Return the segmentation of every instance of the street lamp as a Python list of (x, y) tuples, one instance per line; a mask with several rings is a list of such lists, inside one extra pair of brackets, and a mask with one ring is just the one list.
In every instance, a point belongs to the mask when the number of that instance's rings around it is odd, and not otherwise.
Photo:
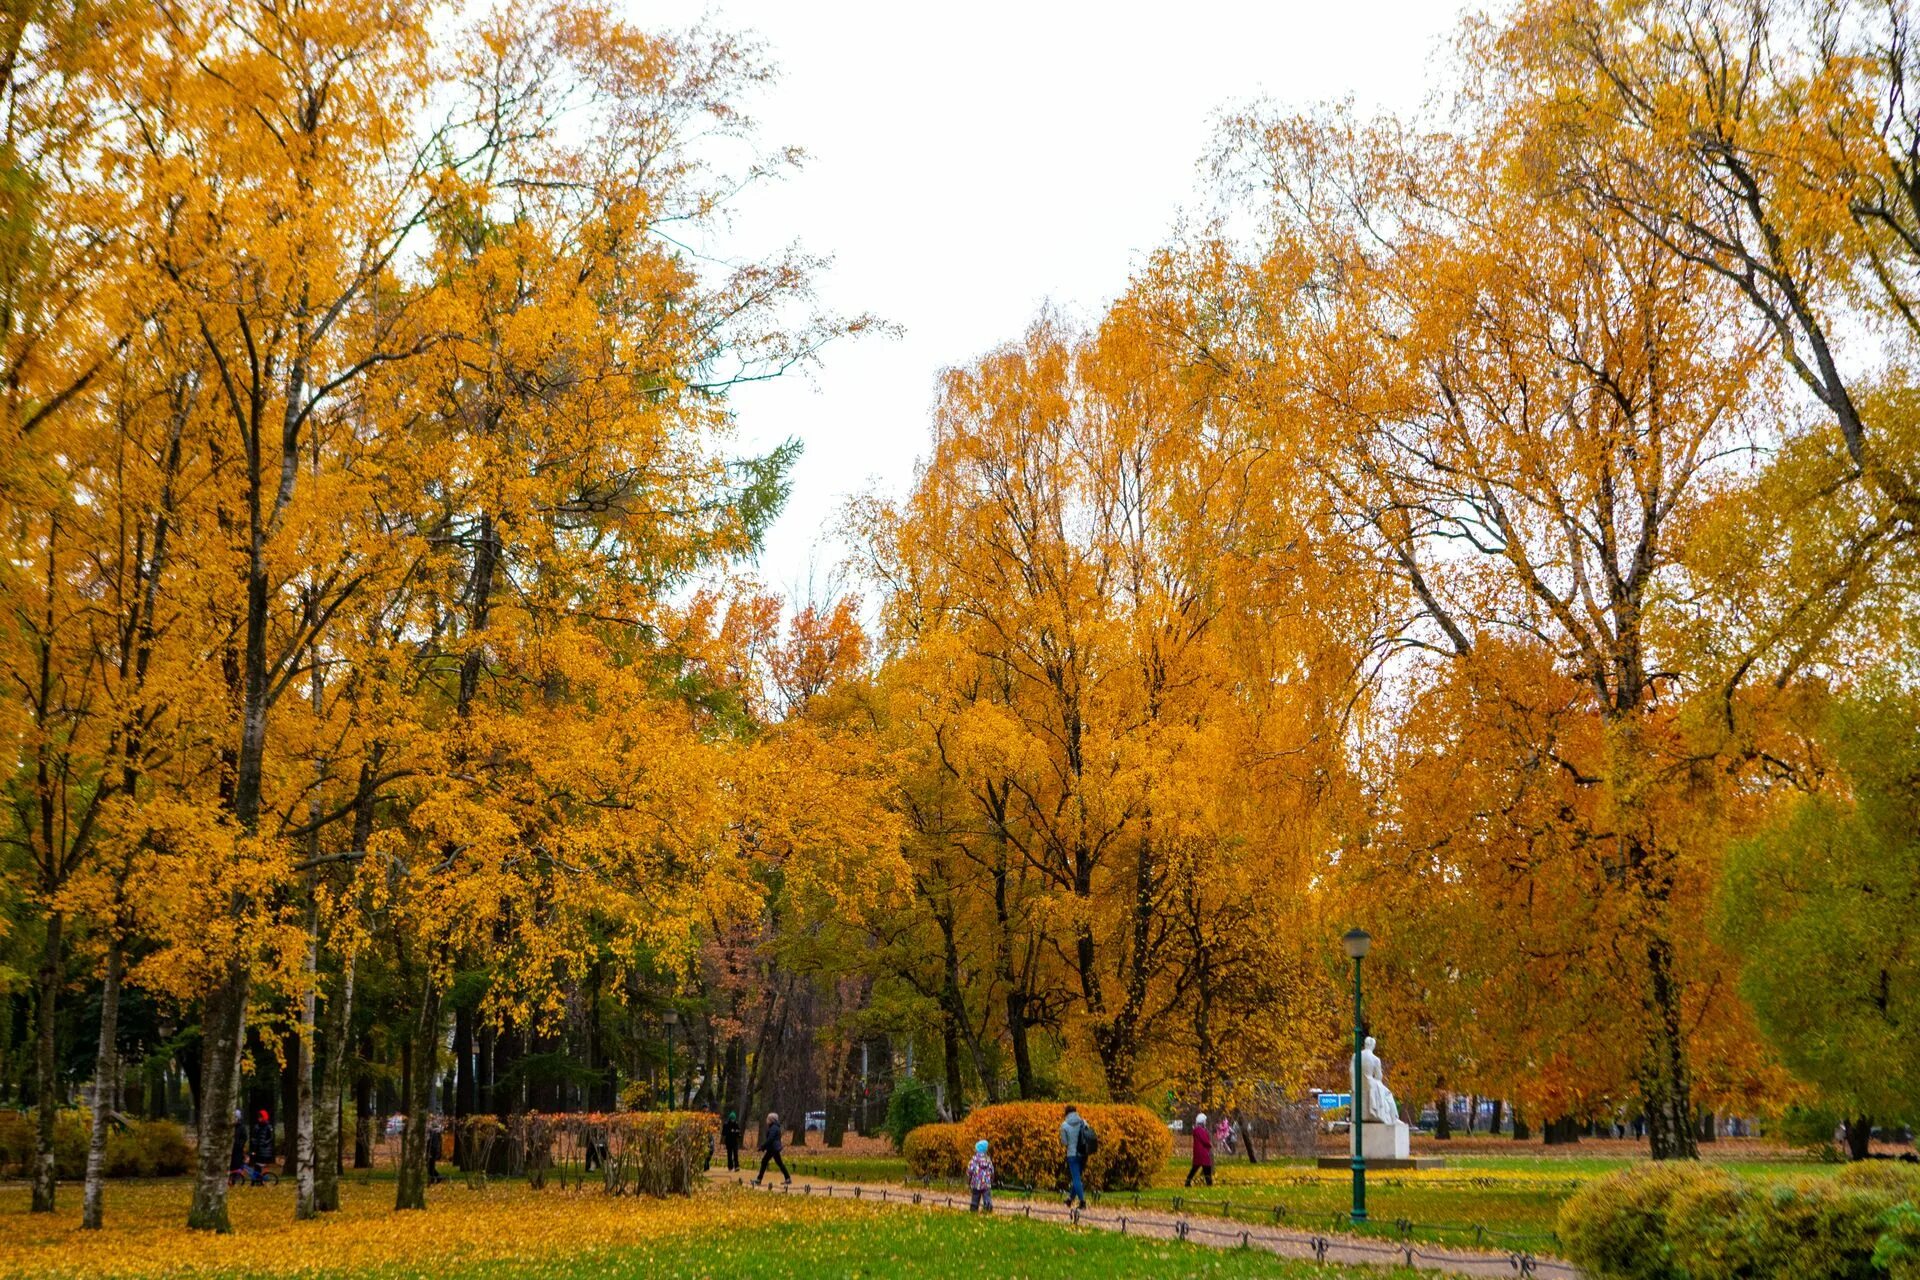
[(1349, 1110), (1352, 1147), (1353, 1196), (1350, 1220), (1356, 1224), (1367, 1221), (1362, 1118), (1362, 1093), (1363, 1085), (1361, 1055), (1363, 1050), (1362, 962), (1370, 950), (1372, 938), (1365, 930), (1356, 928), (1344, 934), (1343, 941), (1346, 954), (1354, 963), (1354, 1036), (1352, 1066), (1352, 1091)]
[(679, 1019), (676, 1011), (670, 1009), (663, 1014), (667, 1037), (667, 1056), (668, 1110), (674, 1109), (673, 1058), (673, 1039), (674, 1029)]

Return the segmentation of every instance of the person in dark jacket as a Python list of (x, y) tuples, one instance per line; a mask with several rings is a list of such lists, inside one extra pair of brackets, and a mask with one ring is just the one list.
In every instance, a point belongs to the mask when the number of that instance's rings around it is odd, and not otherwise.
[(1184, 1184), (1190, 1187), (1196, 1174), (1203, 1174), (1206, 1186), (1212, 1187), (1214, 1165), (1212, 1132), (1208, 1127), (1206, 1113), (1200, 1113), (1195, 1119), (1192, 1129), (1192, 1144), (1191, 1165)]
[(739, 1153), (743, 1135), (743, 1129), (737, 1118), (737, 1113), (730, 1110), (721, 1128), (721, 1140), (726, 1152), (726, 1168), (730, 1171), (739, 1171)]
[(269, 1110), (261, 1109), (251, 1130), (249, 1153), (254, 1163), (264, 1168), (272, 1163), (275, 1158), (275, 1148), (274, 1131)]
[(769, 1112), (761, 1133), (760, 1148), (764, 1156), (754, 1185), (760, 1185), (764, 1179), (769, 1162), (778, 1167), (786, 1183), (790, 1185), (792, 1178), (782, 1158), (783, 1136), (781, 1124), (777, 1113)]

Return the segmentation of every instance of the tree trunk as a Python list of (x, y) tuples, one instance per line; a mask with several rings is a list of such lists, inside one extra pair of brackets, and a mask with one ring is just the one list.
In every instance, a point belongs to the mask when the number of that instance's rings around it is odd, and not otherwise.
[(101, 998), (101, 1017), (93, 1085), (91, 1128), (85, 1176), (82, 1229), (99, 1230), (103, 1224), (104, 1200), (104, 1169), (110, 1112), (109, 1090), (117, 1062), (117, 1020), (122, 978), (122, 951), (117, 938), (109, 942), (106, 971)]
[(355, 960), (351, 955), (343, 958), (341, 971), (328, 1001), (326, 1024), (320, 1042), (322, 1046), (320, 1095), (313, 1128), (315, 1155), (315, 1205), (320, 1213), (337, 1211), (340, 1204), (340, 1169), (343, 1162), (341, 1122), (346, 1062), (350, 1054), (349, 1044), (354, 990)]
[(942, 1044), (945, 1061), (945, 1079), (947, 1094), (947, 1120), (957, 1123), (963, 1116), (965, 1111), (963, 1086), (960, 1068), (960, 1049), (958, 1031), (953, 1013), (950, 1008), (942, 1018)]
[(1491, 1123), (1488, 1136), (1499, 1137), (1503, 1124), (1504, 1099), (1494, 1099), (1492, 1106)]
[(1006, 996), (1007, 1024), (1014, 1062), (1018, 1095), (1023, 1100), (1031, 1100), (1035, 1096), (1036, 1088), (1029, 1044), (1026, 1010), (1027, 1003), (1024, 994), (1010, 989)]
[(1437, 1122), (1434, 1136), (1438, 1140), (1451, 1140), (1452, 1132), (1450, 1112), (1450, 1101), (1447, 1095), (1441, 1094), (1436, 1099)]
[(1869, 1116), (1859, 1116), (1848, 1120), (1845, 1125), (1847, 1147), (1850, 1159), (1860, 1161), (1868, 1159), (1871, 1153), (1871, 1144), (1872, 1122)]
[(1579, 1123), (1575, 1118), (1563, 1116), (1548, 1122), (1543, 1131), (1543, 1137), (1546, 1145), (1558, 1145), (1577, 1144), (1579, 1140)]
[[(474, 1070), (473, 1010), (463, 1005), (455, 1009), (454, 1054), (454, 1083), (450, 1111), (453, 1128), (453, 1160), (462, 1170), (468, 1167), (463, 1121), (475, 1111), (477, 1089)], [(615, 1088), (610, 1074), (608, 1088)], [(604, 1110), (614, 1109), (609, 1104)]]
[(318, 919), (311, 921), (307, 942), (305, 981), (301, 998), (298, 1049), (298, 1057), (294, 1064), (296, 1089), (293, 1143), (297, 1191), (295, 1217), (296, 1221), (316, 1218), (319, 1213), (316, 1183), (316, 1159), (317, 1153), (314, 1106), (314, 1064), (317, 1023), (317, 986), (319, 979)]
[(36, 1068), (37, 1106), (36, 1148), (30, 1211), (49, 1214), (55, 1210), (56, 1167), (54, 1150), (55, 1128), (59, 1099), (56, 1045), (56, 1014), (62, 974), (63, 914), (56, 910), (48, 913), (40, 974)]
[(438, 1037), (440, 997), (430, 978), (422, 976), (421, 1002), (411, 1040), (412, 1047), (395, 1207), (399, 1210), (424, 1210), (426, 1205), (428, 1131), (431, 1119), (428, 1109)]
[[(373, 1099), (372, 1079), (363, 1065), (356, 1069), (354, 1085), (356, 1124), (353, 1167), (360, 1170), (371, 1169), (373, 1165), (372, 1153), (376, 1121)], [(370, 1060), (371, 1046), (363, 1042), (362, 1058)]]
[(1514, 1141), (1526, 1141), (1530, 1139), (1530, 1130), (1519, 1109), (1515, 1107), (1512, 1112), (1513, 1130), (1512, 1136)]
[(280, 1098), (277, 1106), (285, 1145), (281, 1148), (282, 1176), (292, 1178), (297, 1175), (298, 1165), (300, 1105), (299, 1092), (304, 1063), (308, 1056), (309, 1047), (300, 1024), (296, 1022), (285, 1042), (286, 1062), (280, 1073)]
[(1672, 975), (1672, 946), (1664, 937), (1656, 936), (1647, 943), (1648, 969), (1647, 1011), (1653, 1025), (1638, 1078), (1652, 1159), (1696, 1159), (1698, 1153), (1690, 1096), (1690, 1088), (1676, 984)]
[(200, 1104), (197, 1127), (199, 1143), (196, 1182), (187, 1224), (190, 1230), (231, 1231), (227, 1202), (230, 1144), (227, 1133), (236, 1099), (250, 985), (250, 971), (246, 956), (230, 956), (221, 980), (207, 999), (203, 1015)]

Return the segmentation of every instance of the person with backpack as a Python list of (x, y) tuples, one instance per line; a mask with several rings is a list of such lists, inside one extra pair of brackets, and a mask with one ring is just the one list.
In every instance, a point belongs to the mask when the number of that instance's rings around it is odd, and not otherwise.
[(1060, 1133), (1068, 1170), (1069, 1186), (1066, 1203), (1071, 1208), (1077, 1200), (1079, 1208), (1085, 1209), (1087, 1205), (1084, 1189), (1084, 1172), (1087, 1161), (1097, 1148), (1098, 1139), (1093, 1127), (1082, 1118), (1073, 1104), (1067, 1104)]
[(1195, 1175), (1203, 1173), (1205, 1184), (1210, 1188), (1213, 1184), (1213, 1134), (1208, 1125), (1205, 1113), (1199, 1113), (1192, 1126), (1192, 1148), (1190, 1169), (1185, 1181), (1185, 1186), (1192, 1186)]
[(778, 1167), (787, 1185), (791, 1184), (791, 1176), (782, 1158), (783, 1138), (781, 1123), (777, 1113), (769, 1112), (762, 1130), (760, 1145), (763, 1157), (755, 1185), (760, 1185), (764, 1179), (769, 1162)]
[(992, 1162), (988, 1154), (990, 1144), (983, 1138), (975, 1143), (975, 1152), (966, 1169), (966, 1176), (970, 1191), (970, 1212), (993, 1212), (991, 1193), (994, 1171)]

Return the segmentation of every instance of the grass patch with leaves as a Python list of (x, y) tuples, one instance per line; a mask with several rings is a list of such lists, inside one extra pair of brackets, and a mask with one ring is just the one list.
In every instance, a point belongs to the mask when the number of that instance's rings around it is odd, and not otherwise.
[(353, 1182), (343, 1187), (343, 1210), (318, 1222), (296, 1223), (290, 1186), (235, 1192), (233, 1234), (219, 1238), (183, 1229), (188, 1183), (172, 1180), (113, 1187), (105, 1230), (85, 1233), (78, 1226), (78, 1196), (69, 1194), (57, 1215), (29, 1215), (24, 1187), (0, 1188), (0, 1280), (288, 1280), (648, 1280), (652, 1278), (832, 1276), (889, 1277), (1033, 1277), (1138, 1280), (1175, 1274), (1240, 1280), (1381, 1280), (1388, 1272), (1287, 1261), (1263, 1253), (1141, 1239), (1055, 1224), (932, 1210), (716, 1190), (664, 1200), (497, 1185), (481, 1192), (451, 1185), (435, 1189), (426, 1212), (393, 1213), (390, 1185)]

